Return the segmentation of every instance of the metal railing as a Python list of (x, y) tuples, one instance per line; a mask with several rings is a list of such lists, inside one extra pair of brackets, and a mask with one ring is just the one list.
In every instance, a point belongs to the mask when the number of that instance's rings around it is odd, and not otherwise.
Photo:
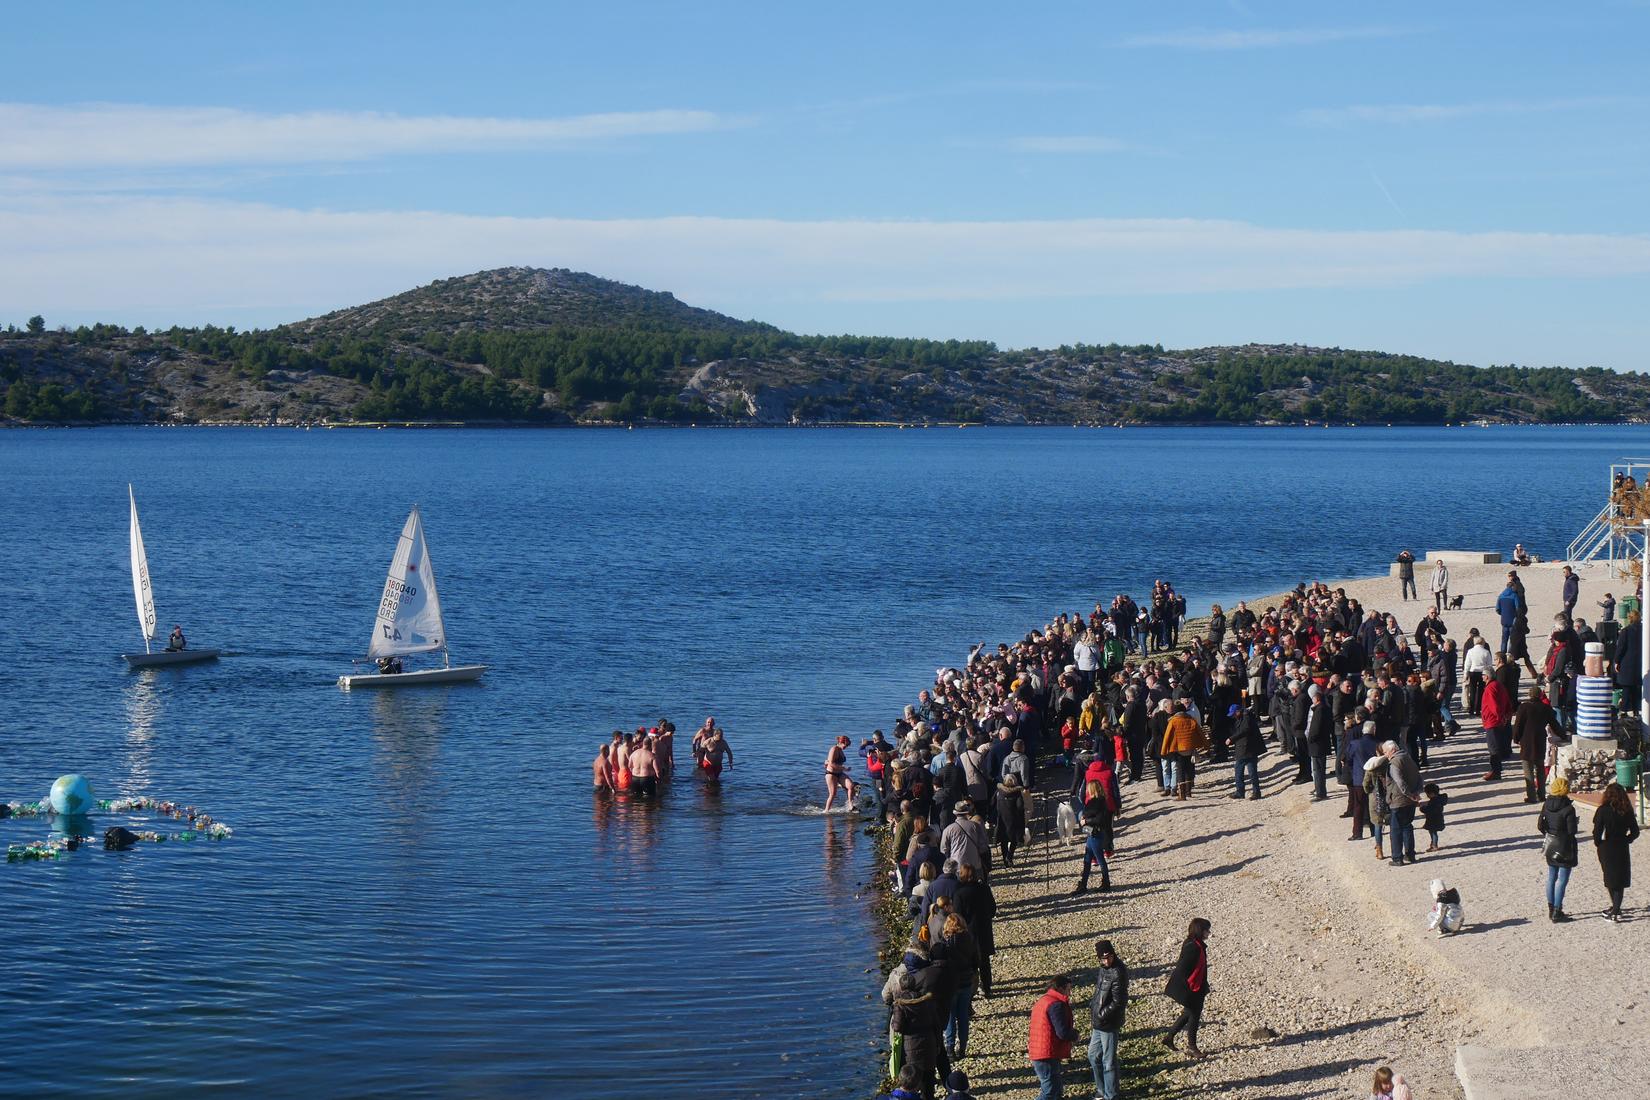
[(1607, 503), (1586, 527), (1567, 547), (1564, 560), (1578, 563), (1592, 560), (1600, 551), (1609, 548), (1611, 561), (1615, 559), (1614, 548), (1615, 505), (1613, 501)]

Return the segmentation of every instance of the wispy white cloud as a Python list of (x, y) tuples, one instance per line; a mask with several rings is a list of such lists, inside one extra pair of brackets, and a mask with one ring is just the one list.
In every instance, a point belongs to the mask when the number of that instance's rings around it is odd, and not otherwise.
[(1447, 104), (1379, 104), (1307, 109), (1300, 112), (1297, 119), (1307, 124), (1329, 126), (1359, 123), (1394, 124), (1418, 124), (1492, 115), (1525, 115), (1589, 109), (1632, 102), (1625, 97), (1599, 96), (1559, 98), (1540, 100), (1493, 100)]
[(1024, 136), (1012, 139), (1009, 144), (1012, 149), (1023, 152), (1054, 154), (1086, 154), (1116, 152), (1125, 148), (1124, 143), (1111, 138), (1093, 135), (1049, 135), (1045, 136)]
[(1207, 51), (1222, 51), (1320, 45), (1344, 41), (1397, 37), (1411, 32), (1402, 28), (1378, 26), (1332, 28), (1216, 29), (1195, 29), (1134, 35), (1124, 38), (1120, 44), (1129, 48), (1165, 48)]
[(1017, 302), (1127, 295), (1407, 286), (1442, 280), (1526, 277), (1607, 279), (1650, 274), (1650, 236), (1575, 233), (1307, 230), (1199, 219), (1082, 219), (1031, 221), (796, 221), (691, 217), (603, 220), (471, 216), (437, 212), (337, 212), (187, 198), (0, 195), (0, 238), (7, 242), (8, 263), (0, 266), (0, 300), (21, 311), (148, 323), (292, 319), (388, 294), (440, 277), (501, 265), (566, 266), (677, 293), (688, 301), (751, 316), (753, 303)]
[(564, 148), (617, 139), (702, 132), (734, 123), (710, 111), (677, 109), (592, 114), (555, 118), (514, 118), (400, 115), (395, 113), (328, 111), (274, 114), (219, 107), (163, 107), (117, 104), (54, 106), (0, 102), (0, 166), (10, 171), (106, 166), (138, 168), (232, 164), (305, 163), (364, 160), (393, 154), (490, 150)]

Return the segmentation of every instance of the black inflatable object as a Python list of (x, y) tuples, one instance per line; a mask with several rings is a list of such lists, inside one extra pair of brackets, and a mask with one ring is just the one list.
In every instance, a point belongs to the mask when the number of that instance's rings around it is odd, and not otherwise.
[(117, 826), (108, 829), (105, 834), (104, 841), (104, 847), (108, 850), (124, 851), (134, 846), (140, 838), (134, 833), (126, 828)]

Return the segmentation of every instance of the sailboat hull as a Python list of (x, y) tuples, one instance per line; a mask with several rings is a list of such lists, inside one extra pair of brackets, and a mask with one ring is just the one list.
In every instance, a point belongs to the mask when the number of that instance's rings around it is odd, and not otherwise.
[(184, 665), (218, 660), (221, 651), (214, 649), (188, 649), (177, 651), (159, 651), (148, 653), (121, 654), (131, 668)]
[(385, 688), (473, 681), (479, 679), (489, 666), (483, 665), (471, 665), (389, 674), (365, 674), (340, 676), (337, 685), (345, 689), (360, 688)]

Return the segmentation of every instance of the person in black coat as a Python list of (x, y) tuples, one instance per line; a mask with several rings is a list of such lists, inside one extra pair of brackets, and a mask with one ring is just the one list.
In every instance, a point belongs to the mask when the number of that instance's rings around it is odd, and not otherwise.
[(1250, 799), (1258, 800), (1262, 797), (1258, 773), (1258, 760), (1264, 751), (1265, 743), (1256, 709), (1252, 702), (1247, 707), (1231, 706), (1228, 711), (1233, 723), (1230, 743), (1233, 752), (1235, 785), (1232, 799), (1242, 798), (1246, 774), (1251, 787)]
[(1147, 707), (1137, 688), (1129, 688), (1121, 716), (1121, 722), (1129, 754), (1129, 780), (1131, 784), (1139, 782), (1144, 773), (1145, 748), (1149, 738)]
[(1624, 789), (1618, 783), (1611, 783), (1606, 787), (1603, 803), (1594, 814), (1592, 833), (1605, 884), (1611, 903), (1604, 915), (1612, 921), (1620, 921), (1624, 891), (1630, 884), (1630, 857), (1629, 846), (1641, 833), (1632, 804)]
[(1306, 722), (1304, 744), (1309, 759), (1310, 775), (1314, 786), (1313, 801), (1323, 801), (1328, 799), (1326, 784), (1327, 762), (1333, 747), (1333, 713), (1329, 704), (1322, 699), (1317, 685), (1313, 685), (1309, 692), (1311, 700)]
[(966, 864), (958, 868), (959, 885), (953, 899), (954, 911), (967, 922), (975, 943), (979, 993), (988, 999), (992, 996), (991, 959), (995, 952), (994, 923), (996, 905), (993, 893), (988, 883), (979, 877), (971, 866)]
[(1641, 704), (1640, 655), (1642, 643), (1639, 610), (1630, 613), (1617, 638), (1613, 664), (1615, 685), (1622, 690), (1621, 712), (1630, 714), (1638, 711)]
[(1291, 725), (1295, 738), (1292, 756), (1297, 764), (1297, 774), (1293, 783), (1311, 782), (1310, 754), (1307, 741), (1307, 730), (1313, 697), (1312, 693), (1318, 686), (1301, 680), (1301, 691), (1291, 697)]
[(905, 1063), (917, 1066), (918, 1086), (924, 1097), (933, 1097), (936, 1073), (941, 1072), (941, 1033), (946, 1021), (954, 989), (948, 965), (942, 958), (929, 961), (919, 945), (911, 945), (904, 956), (905, 974), (900, 980), (894, 997), (893, 1030), (903, 1036)]
[(1183, 1030), (1187, 1033), (1187, 1053), (1196, 1060), (1204, 1057), (1196, 1042), (1198, 1027), (1209, 990), (1207, 956), (1205, 942), (1211, 928), (1210, 922), (1202, 917), (1191, 920), (1176, 966), (1170, 975), (1165, 988), (1165, 994), (1182, 1006), (1181, 1016), (1161, 1039), (1162, 1045), (1175, 1050), (1174, 1038)]

